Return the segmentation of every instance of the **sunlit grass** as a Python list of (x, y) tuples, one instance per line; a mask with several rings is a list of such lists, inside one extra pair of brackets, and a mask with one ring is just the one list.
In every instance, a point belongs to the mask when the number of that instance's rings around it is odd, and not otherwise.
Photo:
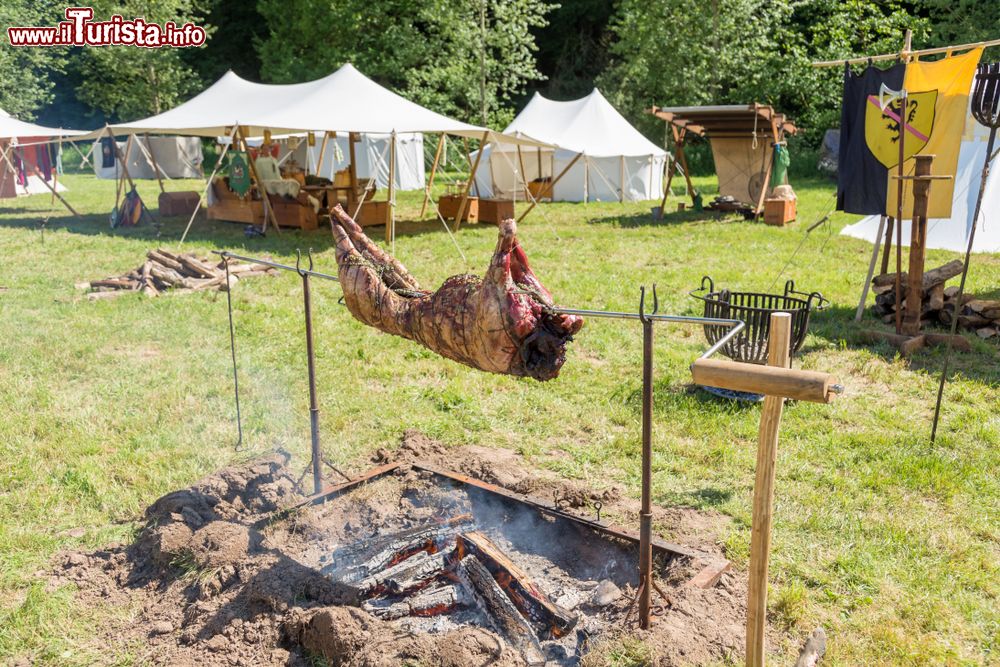
[[(863, 346), (853, 315), (871, 246), (835, 234), (850, 218), (840, 214), (805, 238), (805, 229), (831, 208), (833, 187), (824, 180), (798, 182), (800, 220), (784, 229), (686, 211), (653, 224), (647, 203), (545, 204), (519, 228), (534, 269), (561, 303), (583, 308), (636, 309), (639, 285), (657, 283), (663, 312), (697, 313), (699, 304), (685, 294), (710, 274), (718, 286), (759, 291), (778, 290), (788, 278), (831, 299), (834, 307), (815, 316), (798, 366), (835, 372), (848, 390), (831, 406), (795, 403), (786, 408), (779, 453), (772, 577), (772, 623), (794, 634), (774, 662), (788, 665), (797, 640), (821, 623), (830, 637), (829, 664), (981, 664), (997, 660), (1000, 530), (998, 358), (996, 345), (974, 340), (974, 353), (957, 358), (938, 444), (929, 445), (929, 421), (942, 353), (932, 349), (907, 363), (886, 347)], [(223, 465), (281, 447), (296, 453), (294, 465), (305, 467), (309, 428), (300, 281), (290, 274), (241, 282), (234, 293), (246, 452), (236, 453), (225, 294), (209, 293), (87, 302), (72, 285), (136, 268), (151, 246), (175, 247), (186, 220), (165, 219), (160, 240), (151, 226), (112, 232), (107, 225), (115, 184), (70, 175), (68, 199), (87, 216), (77, 221), (58, 209), (41, 229), (51, 201), (47, 196), (0, 202), (0, 463), (0, 658), (26, 657), (45, 664), (133, 661), (130, 647), (96, 647), (90, 622), (103, 614), (73, 605), (69, 590), (48, 590), (38, 575), (58, 549), (97, 546), (129, 538), (144, 505)], [(453, 446), (470, 443), (517, 449), (541, 465), (597, 487), (616, 483), (638, 497), (640, 331), (636, 325), (592, 320), (573, 344), (561, 378), (548, 383), (486, 375), (444, 360), (404, 340), (379, 334), (351, 319), (334, 284), (313, 283), (323, 448), (328, 459), (348, 465), (379, 447), (393, 447), (404, 428), (417, 428)], [(747, 561), (758, 408), (715, 401), (691, 388), (687, 366), (706, 346), (701, 332), (689, 326), (657, 327), (654, 486), (657, 503), (718, 510), (734, 518), (723, 542), (739, 568)], [(436, 221), (414, 223), (421, 195), (401, 194), (396, 255), (430, 288), (454, 272), (483, 270), (495, 244), (496, 228), (471, 224), (455, 233), (467, 264)], [(271, 234), (265, 239), (245, 239), (242, 226), (198, 219), (186, 247), (201, 253), (226, 248), (294, 263), (295, 248), (314, 248), (319, 269), (335, 270), (328, 232)], [(997, 297), (1000, 258), (976, 256), (970, 288)], [(642, 664), (642, 649), (625, 645), (617, 664)], [(139, 189), (155, 213), (157, 186), (146, 181)], [(944, 262), (955, 255), (932, 250), (928, 263)], [(169, 183), (170, 190), (203, 187), (190, 181)]]

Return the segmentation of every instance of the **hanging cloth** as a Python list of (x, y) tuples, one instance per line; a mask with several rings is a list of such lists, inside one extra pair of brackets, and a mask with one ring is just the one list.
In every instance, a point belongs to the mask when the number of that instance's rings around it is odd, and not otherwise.
[(114, 168), (116, 160), (115, 145), (115, 140), (111, 137), (104, 137), (100, 140), (102, 159), (102, 168)]
[(228, 174), (228, 182), (229, 188), (241, 198), (245, 197), (250, 191), (251, 181), (249, 166), (247, 160), (247, 154), (243, 151), (232, 151), (231, 149), (229, 163), (227, 168)]
[(772, 176), (770, 186), (773, 190), (773, 188), (787, 183), (787, 175), (790, 162), (790, 153), (785, 145), (779, 144), (774, 147)]

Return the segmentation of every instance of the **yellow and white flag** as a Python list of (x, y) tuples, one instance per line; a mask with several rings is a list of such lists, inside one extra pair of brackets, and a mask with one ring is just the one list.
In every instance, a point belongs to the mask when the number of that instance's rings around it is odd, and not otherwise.
[[(930, 188), (928, 218), (949, 218), (951, 213), (954, 185), (961, 141), (968, 115), (969, 95), (973, 78), (982, 54), (982, 48), (978, 48), (961, 55), (928, 62), (914, 61), (906, 65), (903, 87), (908, 95), (905, 118), (901, 118), (899, 103), (886, 107), (885, 113), (895, 121), (895, 132), (887, 136), (886, 146), (872, 146), (874, 133), (866, 136), (871, 150), (883, 163), (890, 167), (886, 210), (888, 215), (895, 216), (897, 212), (897, 182), (893, 176), (897, 174), (899, 125), (901, 120), (906, 131), (904, 141), (904, 174), (913, 175), (915, 162), (912, 156), (916, 154), (933, 154), (932, 175), (951, 175), (951, 179), (934, 180)], [(903, 219), (912, 218), (912, 181), (904, 181)], [(896, 156), (891, 155), (895, 146)]]

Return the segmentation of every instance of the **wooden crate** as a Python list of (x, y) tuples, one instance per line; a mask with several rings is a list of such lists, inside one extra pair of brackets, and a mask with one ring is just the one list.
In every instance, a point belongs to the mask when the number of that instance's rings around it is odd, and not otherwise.
[(480, 222), (490, 223), (499, 225), (503, 220), (514, 217), (514, 202), (511, 200), (497, 199), (479, 199), (478, 204), (478, 217)]
[(271, 195), (270, 200), (272, 209), (280, 227), (295, 227), (305, 230), (314, 230), (318, 228), (318, 221), (317, 216), (312, 206), (304, 204), (296, 200), (291, 200), (284, 197)]
[[(438, 201), (438, 210), (441, 216), (446, 220), (454, 219), (456, 217), (461, 200), (461, 195), (442, 195)], [(470, 195), (467, 200), (465, 213), (461, 221), (473, 223), (478, 222), (479, 218), (479, 206), (480, 202), (479, 198)]]
[(795, 200), (779, 199), (766, 199), (764, 203), (764, 222), (771, 225), (782, 226), (795, 219), (797, 215)]
[(179, 216), (190, 216), (198, 206), (200, 199), (200, 194), (195, 191), (181, 191), (179, 192), (161, 192), (158, 201), (159, 214), (164, 217)]
[(533, 181), (528, 183), (528, 189), (531, 195), (534, 200), (540, 200), (543, 194), (549, 201), (551, 198), (550, 186), (552, 185), (550, 181)]
[[(365, 201), (362, 205), (356, 221), (361, 227), (384, 225), (388, 224), (390, 207), (388, 201)], [(354, 213), (350, 209), (348, 213)]]

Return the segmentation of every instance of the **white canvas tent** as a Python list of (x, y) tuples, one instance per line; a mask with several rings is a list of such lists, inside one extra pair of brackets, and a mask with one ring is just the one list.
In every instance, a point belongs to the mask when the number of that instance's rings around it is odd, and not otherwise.
[(537, 93), (505, 130), (505, 134), (530, 138), (550, 144), (554, 148), (518, 151), (516, 146), (487, 148), (476, 172), (476, 189), (481, 196), (524, 198), (524, 183), (541, 178), (558, 178), (552, 188), (552, 199), (564, 201), (636, 201), (656, 199), (662, 197), (662, 176), (667, 152), (642, 136), (596, 89), (581, 99), (563, 102), (550, 100)]
[[(204, 174), (201, 167), (203, 160), (202, 142), (198, 137), (182, 136), (136, 136), (132, 143), (118, 141), (118, 147), (125, 159), (128, 171), (133, 179), (157, 179), (157, 167), (161, 176), (169, 179), (178, 178), (202, 178)], [(121, 167), (113, 154), (108, 161), (103, 159), (101, 141), (97, 140), (92, 147), (94, 174), (101, 179), (118, 179), (121, 175)]]
[(80, 131), (43, 126), (18, 120), (0, 108), (0, 197), (52, 192), (72, 213), (77, 214), (59, 194), (67, 189), (54, 178), (52, 184), (35, 173), (28, 173), (24, 184), (18, 183), (13, 152), (19, 145), (23, 148), (44, 142), (48, 142), (62, 138), (76, 137), (85, 133)]
[[(535, 147), (542, 144), (532, 139), (504, 136), (485, 128), (457, 121), (420, 106), (383, 87), (365, 76), (350, 64), (346, 64), (331, 74), (315, 81), (285, 85), (253, 83), (229, 72), (202, 93), (175, 108), (148, 118), (110, 126), (90, 133), (88, 139), (108, 135), (168, 134), (211, 137), (235, 136), (237, 128), (244, 138), (264, 136), (266, 130), (274, 135), (313, 132), (344, 134), (381, 134), (444, 133), (479, 139), (485, 144), (492, 141), (513, 142)], [(387, 226), (387, 241), (394, 235), (394, 188), (389, 186), (390, 215)], [(459, 208), (464, 211), (468, 189), (465, 188)], [(393, 154), (389, 162), (397, 161)]]
[[(926, 246), (932, 248), (965, 252), (973, 223), (972, 217), (979, 192), (989, 130), (976, 122), (971, 115), (967, 118), (960, 148), (954, 191), (951, 217), (947, 219), (929, 219), (928, 224)], [(994, 169), (989, 174), (973, 250), (977, 252), (1000, 252), (1000, 170)], [(880, 220), (878, 215), (866, 217), (842, 230), (841, 234), (869, 241), (875, 243)], [(903, 220), (901, 233), (904, 247), (909, 245), (911, 220)], [(934, 189), (932, 184), (929, 196), (934, 197)]]

